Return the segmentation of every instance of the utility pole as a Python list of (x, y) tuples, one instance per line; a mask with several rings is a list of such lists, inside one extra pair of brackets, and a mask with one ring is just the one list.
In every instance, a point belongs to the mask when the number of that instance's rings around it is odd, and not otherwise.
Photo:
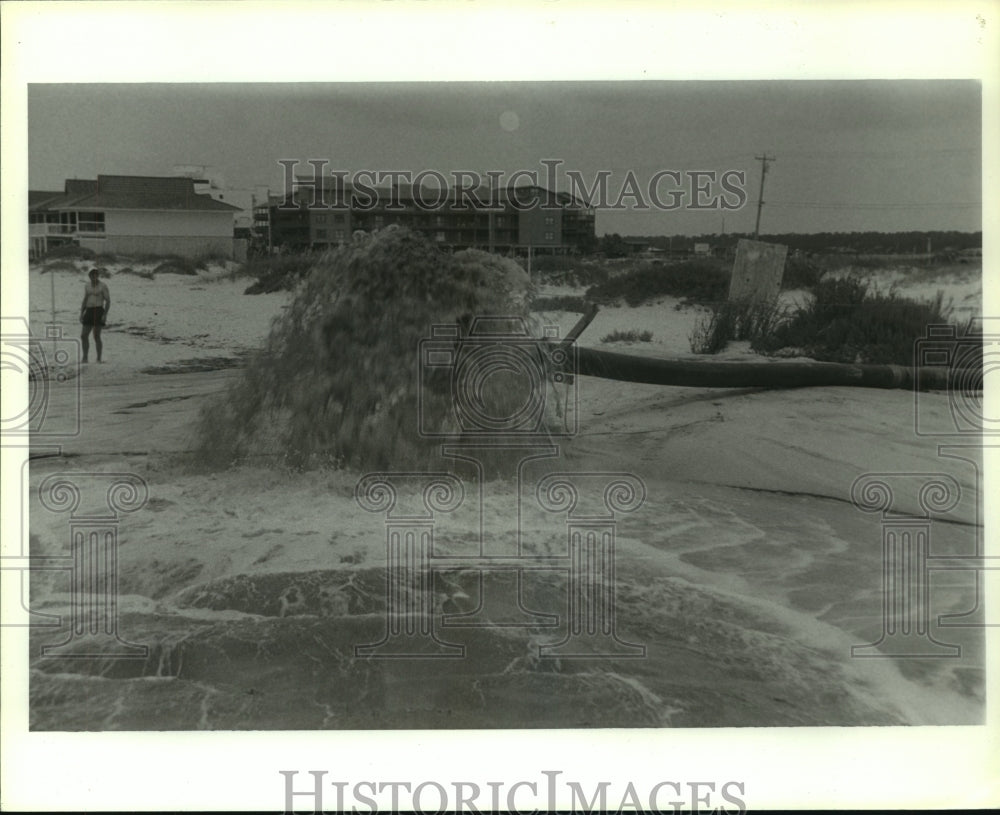
[(267, 241), (268, 257), (270, 257), (273, 251), (272, 240), (272, 211), (269, 190), (268, 193), (268, 202), (266, 210), (267, 214)]
[(50, 276), (51, 306), (51, 324), (53, 327), (52, 335), (53, 343), (53, 359), (56, 359), (55, 355), (57, 351), (57, 344), (55, 327), (56, 325), (56, 311), (55, 280), (55, 275), (53, 270), (49, 268), (48, 272)]
[(489, 199), (487, 205), (488, 227), (488, 251), (492, 254), (495, 248), (494, 225), (493, 205), (494, 189), (493, 183), (494, 179), (491, 175), (487, 174), (489, 185)]
[(759, 231), (761, 211), (763, 204), (763, 194), (765, 177), (767, 172), (768, 162), (776, 161), (774, 156), (768, 156), (766, 152), (763, 155), (755, 156), (755, 160), (761, 161), (761, 176), (755, 228), (754, 239), (757, 240), (759, 236)]

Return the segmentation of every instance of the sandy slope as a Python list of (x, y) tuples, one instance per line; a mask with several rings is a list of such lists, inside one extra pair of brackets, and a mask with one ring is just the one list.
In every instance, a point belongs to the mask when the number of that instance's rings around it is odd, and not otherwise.
[[(147, 661), (97, 662), (34, 659), (32, 726), (40, 729), (195, 728), (677, 726), (812, 724), (975, 723), (984, 716), (982, 629), (934, 627), (939, 640), (963, 645), (962, 657), (943, 660), (851, 659), (851, 646), (876, 641), (881, 633), (881, 529), (878, 516), (859, 512), (850, 502), (851, 483), (864, 472), (947, 472), (963, 486), (963, 500), (931, 533), (934, 553), (974, 554), (977, 542), (974, 464), (937, 456), (938, 439), (915, 435), (913, 393), (837, 388), (788, 391), (736, 391), (642, 386), (579, 378), (580, 432), (555, 459), (528, 465), (521, 489), (511, 482), (482, 487), (482, 516), (488, 545), (508, 546), (518, 528), (532, 552), (557, 555), (567, 550), (563, 520), (532, 510), (532, 481), (554, 470), (634, 473), (646, 483), (646, 503), (618, 521), (617, 623), (621, 639), (647, 646), (645, 660), (539, 660), (537, 646), (558, 640), (561, 628), (457, 628), (436, 617), (438, 637), (467, 647), (465, 660), (356, 660), (353, 646), (378, 640), (384, 630), (384, 518), (360, 510), (352, 497), (358, 472), (298, 474), (254, 468), (195, 474), (182, 457), (191, 442), (191, 421), (207, 396), (223, 388), (235, 369), (197, 370), (196, 359), (213, 368), (260, 343), (287, 295), (245, 296), (220, 268), (196, 277), (111, 275), (113, 305), (104, 366), (92, 365), (51, 392), (52, 410), (66, 412), (80, 393), (83, 432), (55, 455), (39, 446), (30, 471), (31, 489), (53, 472), (134, 472), (148, 482), (150, 498), (144, 510), (123, 519), (120, 528), (121, 635), (152, 647)], [(696, 312), (666, 300), (660, 305), (602, 310), (581, 341), (591, 346), (615, 328), (650, 329), (655, 340), (631, 351), (684, 357)], [(470, 481), (468, 503), (443, 521), (436, 532), (441, 552), (466, 556), (477, 548), (479, 486)], [(526, 576), (521, 599), (533, 612), (565, 616), (565, 571), (542, 571)], [(934, 613), (969, 611), (976, 605), (970, 572), (946, 572), (932, 584)], [(31, 496), (32, 551), (58, 554), (67, 552), (66, 518), (42, 509)], [(481, 585), (475, 572), (456, 567), (450, 577), (474, 606), (480, 597), (513, 592), (512, 573), (489, 572)], [(83, 275), (56, 271), (57, 318), (72, 327)], [(32, 607), (66, 611), (66, 584), (57, 572), (35, 579)], [(48, 319), (50, 278), (31, 272), (33, 329)], [(331, 585), (350, 596), (345, 615), (317, 617), (317, 591)], [(310, 604), (301, 615), (279, 617), (278, 595), (293, 585), (304, 591)], [(946, 427), (949, 418), (947, 396), (927, 393), (918, 407)], [(920, 280), (919, 286), (949, 285), (971, 310), (976, 280)], [(737, 346), (726, 357), (771, 365)], [(495, 607), (493, 622), (517, 611), (509, 602)], [(917, 495), (902, 491), (901, 507), (915, 512)], [(575, 316), (555, 313), (550, 318), (567, 329)]]

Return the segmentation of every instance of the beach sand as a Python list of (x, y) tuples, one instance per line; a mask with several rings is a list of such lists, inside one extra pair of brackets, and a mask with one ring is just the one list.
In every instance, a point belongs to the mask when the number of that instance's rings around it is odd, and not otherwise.
[[(362, 510), (353, 496), (362, 473), (342, 470), (296, 472), (260, 465), (197, 472), (188, 462), (198, 410), (237, 376), (242, 358), (263, 342), (290, 294), (242, 295), (249, 282), (217, 264), (194, 276), (132, 274), (108, 265), (112, 302), (103, 365), (89, 364), (47, 390), (53, 424), (79, 410), (81, 432), (72, 438), (36, 439), (21, 479), (32, 555), (67, 558), (70, 516), (41, 506), (37, 488), (50, 476), (64, 473), (86, 485), (112, 473), (134, 473), (149, 489), (144, 506), (117, 521), (118, 636), (148, 649), (144, 659), (57, 659), (39, 656), (40, 646), (67, 640), (71, 598), (67, 570), (31, 574), (31, 610), (62, 616), (63, 625), (37, 631), (32, 642), (30, 723), (35, 730), (88, 730), (803, 726), (807, 725), (976, 724), (985, 720), (984, 645), (976, 578), (970, 570), (937, 571), (928, 579), (930, 637), (961, 650), (947, 658), (861, 658), (851, 651), (883, 637), (883, 515), (852, 504), (851, 485), (865, 473), (944, 473), (962, 488), (957, 504), (928, 526), (932, 556), (975, 556), (982, 538), (977, 449), (966, 435), (949, 441), (969, 445), (950, 458), (938, 454), (943, 439), (914, 432), (915, 410), (932, 427), (953, 427), (948, 394), (837, 388), (782, 390), (661, 387), (577, 377), (579, 433), (559, 443), (558, 455), (526, 464), (518, 479), (482, 484), (470, 478), (462, 506), (436, 518), (434, 594), (453, 605), (433, 608), (434, 646), (455, 659), (359, 659), (354, 648), (383, 640), (386, 630), (386, 515)], [(540, 509), (534, 485), (553, 472), (631, 475), (645, 485), (642, 505), (614, 516), (613, 609), (615, 655), (540, 655), (566, 637), (574, 613), (567, 516)], [(702, 310), (665, 299), (639, 308), (603, 307), (579, 344), (651, 356), (693, 357), (687, 340)], [(40, 337), (51, 320), (51, 282), (55, 281), (56, 322), (72, 340), (87, 264), (80, 261), (46, 273), (33, 265), (30, 275), (31, 330)], [(980, 269), (970, 267), (933, 274), (880, 273), (902, 293), (928, 298), (941, 288), (953, 299), (957, 321), (981, 308)], [(912, 518), (922, 514), (914, 476), (898, 478), (895, 509)], [(538, 568), (480, 568), (483, 550), (539, 558)], [(602, 336), (628, 328), (653, 332), (649, 343), (601, 343)], [(773, 365), (738, 342), (716, 358)], [(560, 312), (540, 315), (565, 333), (579, 315)], [(323, 590), (337, 593), (334, 614), (320, 608)], [(303, 604), (288, 608), (289, 589), (299, 592)], [(549, 286), (542, 293), (583, 293)]]

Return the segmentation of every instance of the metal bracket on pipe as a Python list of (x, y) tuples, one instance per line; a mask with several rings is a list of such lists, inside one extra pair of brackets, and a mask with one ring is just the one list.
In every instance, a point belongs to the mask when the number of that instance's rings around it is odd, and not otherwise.
[[(596, 303), (589, 303), (586, 310), (577, 322), (564, 338), (560, 340), (556, 343), (556, 349), (564, 351), (568, 353), (570, 347), (595, 318), (598, 311), (598, 307)], [(575, 379), (574, 373), (565, 373), (563, 381), (568, 385), (574, 384)]]
[(559, 346), (567, 346), (571, 344), (576, 340), (595, 318), (598, 311), (598, 307), (596, 303), (590, 303), (584, 313), (564, 339), (559, 342)]

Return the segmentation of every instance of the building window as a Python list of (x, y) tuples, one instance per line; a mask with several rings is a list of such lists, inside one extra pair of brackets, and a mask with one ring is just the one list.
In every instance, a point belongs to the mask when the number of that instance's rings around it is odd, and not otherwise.
[(326, 215), (324, 214), (315, 214), (314, 217), (317, 223), (325, 223), (326, 221)]
[(334, 239), (339, 242), (342, 242), (346, 240), (346, 230), (334, 230)]
[(78, 231), (83, 232), (92, 232), (103, 233), (105, 230), (105, 218), (104, 213), (96, 213), (80, 212), (77, 217)]
[(550, 226), (554, 225), (554, 216), (545, 216), (545, 224), (546, 226)]
[(345, 219), (344, 213), (335, 213), (331, 216), (334, 223), (343, 223)]
[(316, 229), (316, 238), (324, 240), (327, 238), (327, 231), (324, 227), (323, 229)]
[(447, 239), (444, 231), (439, 231), (435, 233), (435, 240), (438, 242), (443, 242)]
[(549, 231), (544, 233), (544, 238), (546, 241), (550, 241), (554, 240), (554, 232)]

